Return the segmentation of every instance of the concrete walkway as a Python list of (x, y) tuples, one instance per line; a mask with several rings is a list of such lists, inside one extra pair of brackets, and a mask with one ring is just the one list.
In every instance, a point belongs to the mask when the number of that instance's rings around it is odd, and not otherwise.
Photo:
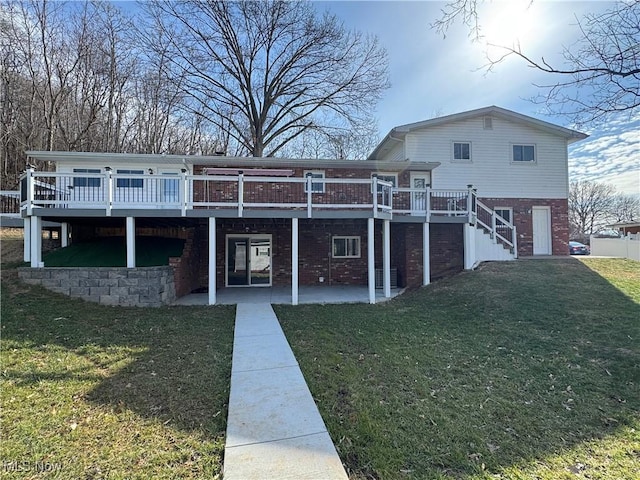
[(242, 303), (237, 305), (224, 468), (224, 480), (281, 479), (347, 480), (347, 476), (294, 356), (270, 304), (248, 304)]

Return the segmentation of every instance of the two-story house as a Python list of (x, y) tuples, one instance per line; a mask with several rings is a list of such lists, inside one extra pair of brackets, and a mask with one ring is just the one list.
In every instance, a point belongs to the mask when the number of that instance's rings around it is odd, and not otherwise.
[(375, 301), (375, 288), (380, 286), (388, 297), (392, 286), (418, 287), (448, 273), (477, 265), (480, 261), (513, 259), (520, 255), (567, 255), (568, 231), (567, 201), (568, 193), (567, 146), (587, 135), (497, 107), (489, 107), (393, 128), (367, 160), (356, 161), (63, 152), (27, 152), (31, 159), (54, 163), (56, 172), (38, 172), (30, 167), (21, 181), (21, 208), (25, 223), (25, 259), (34, 267), (41, 267), (40, 234), (43, 220), (61, 222), (63, 245), (102, 235), (121, 235), (127, 246), (127, 267), (135, 267), (136, 236), (151, 232), (157, 235), (183, 235), (189, 244), (180, 267), (179, 294), (206, 288), (211, 305), (216, 302), (217, 288), (291, 285), (292, 303), (297, 304), (299, 285), (368, 285), (370, 303)]

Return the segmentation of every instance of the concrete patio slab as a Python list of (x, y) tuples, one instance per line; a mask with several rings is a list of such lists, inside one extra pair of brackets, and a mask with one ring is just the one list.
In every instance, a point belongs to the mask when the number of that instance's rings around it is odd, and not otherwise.
[[(253, 288), (222, 288), (217, 290), (217, 304), (223, 305), (242, 304), (292, 304), (291, 287), (255, 287)], [(304, 286), (299, 288), (299, 304), (306, 304), (369, 303), (368, 289), (366, 286)], [(175, 305), (208, 305), (208, 293), (197, 293), (187, 295), (176, 300)], [(382, 290), (377, 289), (376, 294), (376, 303), (380, 303), (390, 299), (385, 297)], [(392, 298), (402, 293), (404, 289), (392, 289), (391, 294)]]
[(241, 304), (237, 306), (225, 453), (224, 480), (245, 480), (279, 478), (346, 480), (347, 476), (291, 349), (270, 304)]

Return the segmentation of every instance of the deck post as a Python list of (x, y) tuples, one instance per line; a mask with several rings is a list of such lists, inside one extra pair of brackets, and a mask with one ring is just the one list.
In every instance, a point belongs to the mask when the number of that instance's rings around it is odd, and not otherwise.
[(42, 221), (41, 217), (35, 216), (31, 216), (30, 219), (30, 266), (33, 268), (39, 268), (41, 263), (42, 239)]
[(241, 218), (243, 217), (243, 209), (244, 187), (244, 176), (242, 171), (239, 171), (238, 178), (238, 217)]
[(292, 247), (291, 251), (292, 259), (292, 305), (298, 305), (299, 297), (299, 254), (298, 249), (299, 245), (298, 224), (298, 218), (292, 218)]
[(476, 259), (475, 236), (476, 227), (468, 223), (465, 223), (463, 228), (464, 242), (464, 269), (469, 270), (473, 269)]
[(391, 298), (391, 278), (390, 271), (391, 273), (390, 260), (390, 221), (386, 219), (383, 222), (383, 266), (384, 288), (384, 294), (385, 298)]
[(372, 184), (373, 196), (372, 200), (373, 210), (373, 217), (376, 218), (378, 217), (378, 179), (376, 174), (373, 174), (372, 179)]
[(114, 190), (112, 170), (111, 167), (105, 167), (107, 188), (106, 206), (105, 215), (107, 216), (111, 216), (113, 204), (114, 196)]
[(312, 218), (312, 200), (313, 188), (312, 175), (311, 173), (307, 173), (306, 178), (307, 200), (307, 218)]
[(24, 262), (30, 262), (31, 256), (31, 217), (25, 217), (23, 220), (24, 242), (23, 249), (23, 258)]
[(69, 224), (66, 222), (62, 222), (61, 225), (61, 230), (60, 234), (61, 242), (61, 247), (64, 248), (68, 246), (69, 244), (68, 239), (69, 241)]
[(184, 218), (186, 215), (187, 205), (189, 201), (189, 194), (190, 190), (188, 187), (187, 170), (183, 168), (180, 175), (180, 185), (179, 190), (181, 210), (181, 214)]
[(31, 216), (33, 211), (33, 206), (35, 198), (35, 189), (34, 168), (32, 165), (28, 165), (26, 171), (27, 179), (26, 186), (27, 190), (26, 195), (26, 206), (27, 216)]
[(431, 220), (431, 189), (428, 185), (425, 189), (425, 208), (426, 222), (430, 222)]
[(216, 281), (217, 264), (216, 251), (216, 217), (209, 217), (208, 231), (209, 239), (209, 247), (208, 252), (209, 256), (208, 273), (208, 305), (215, 305), (217, 300), (216, 295), (217, 288)]
[(374, 218), (368, 218), (367, 248), (368, 254), (367, 256), (368, 260), (368, 280), (369, 302), (371, 304), (375, 304), (375, 243)]
[(425, 286), (430, 284), (430, 223), (426, 221), (423, 225), (423, 285)]
[(135, 259), (136, 255), (135, 242), (135, 217), (126, 217), (126, 268), (136, 268), (136, 263)]

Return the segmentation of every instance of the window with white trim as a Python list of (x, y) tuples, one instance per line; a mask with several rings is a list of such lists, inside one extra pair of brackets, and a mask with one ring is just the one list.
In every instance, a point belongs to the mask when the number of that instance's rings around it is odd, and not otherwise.
[(360, 258), (361, 254), (361, 242), (359, 236), (334, 236), (332, 239), (332, 258)]
[(535, 145), (525, 144), (513, 144), (512, 147), (512, 162), (527, 162), (532, 163), (536, 161), (535, 152)]
[[(305, 170), (304, 175), (305, 179), (310, 175), (314, 179), (325, 179), (325, 172), (320, 170)], [(312, 193), (325, 193), (325, 182), (312, 182), (311, 189)], [(304, 190), (306, 194), (308, 190), (307, 187), (307, 183), (305, 183)]]
[[(120, 188), (143, 188), (143, 178), (117, 178), (116, 186)], [(145, 171), (141, 170), (118, 169), (116, 174), (133, 175), (143, 175)]]
[[(391, 183), (393, 188), (397, 187), (398, 181), (398, 173), (393, 173), (381, 172), (379, 173), (371, 173), (371, 179), (375, 176), (382, 181)], [(382, 192), (382, 185), (378, 185), (378, 192)]]
[(453, 161), (464, 161), (468, 162), (471, 161), (471, 142), (453, 142)]
[(513, 224), (513, 209), (510, 207), (495, 207), (494, 210), (496, 213), (498, 215), (508, 222)]
[[(73, 177), (73, 187), (101, 187), (101, 177)], [(73, 168), (73, 173), (84, 173), (99, 174), (101, 173), (100, 169)]]

